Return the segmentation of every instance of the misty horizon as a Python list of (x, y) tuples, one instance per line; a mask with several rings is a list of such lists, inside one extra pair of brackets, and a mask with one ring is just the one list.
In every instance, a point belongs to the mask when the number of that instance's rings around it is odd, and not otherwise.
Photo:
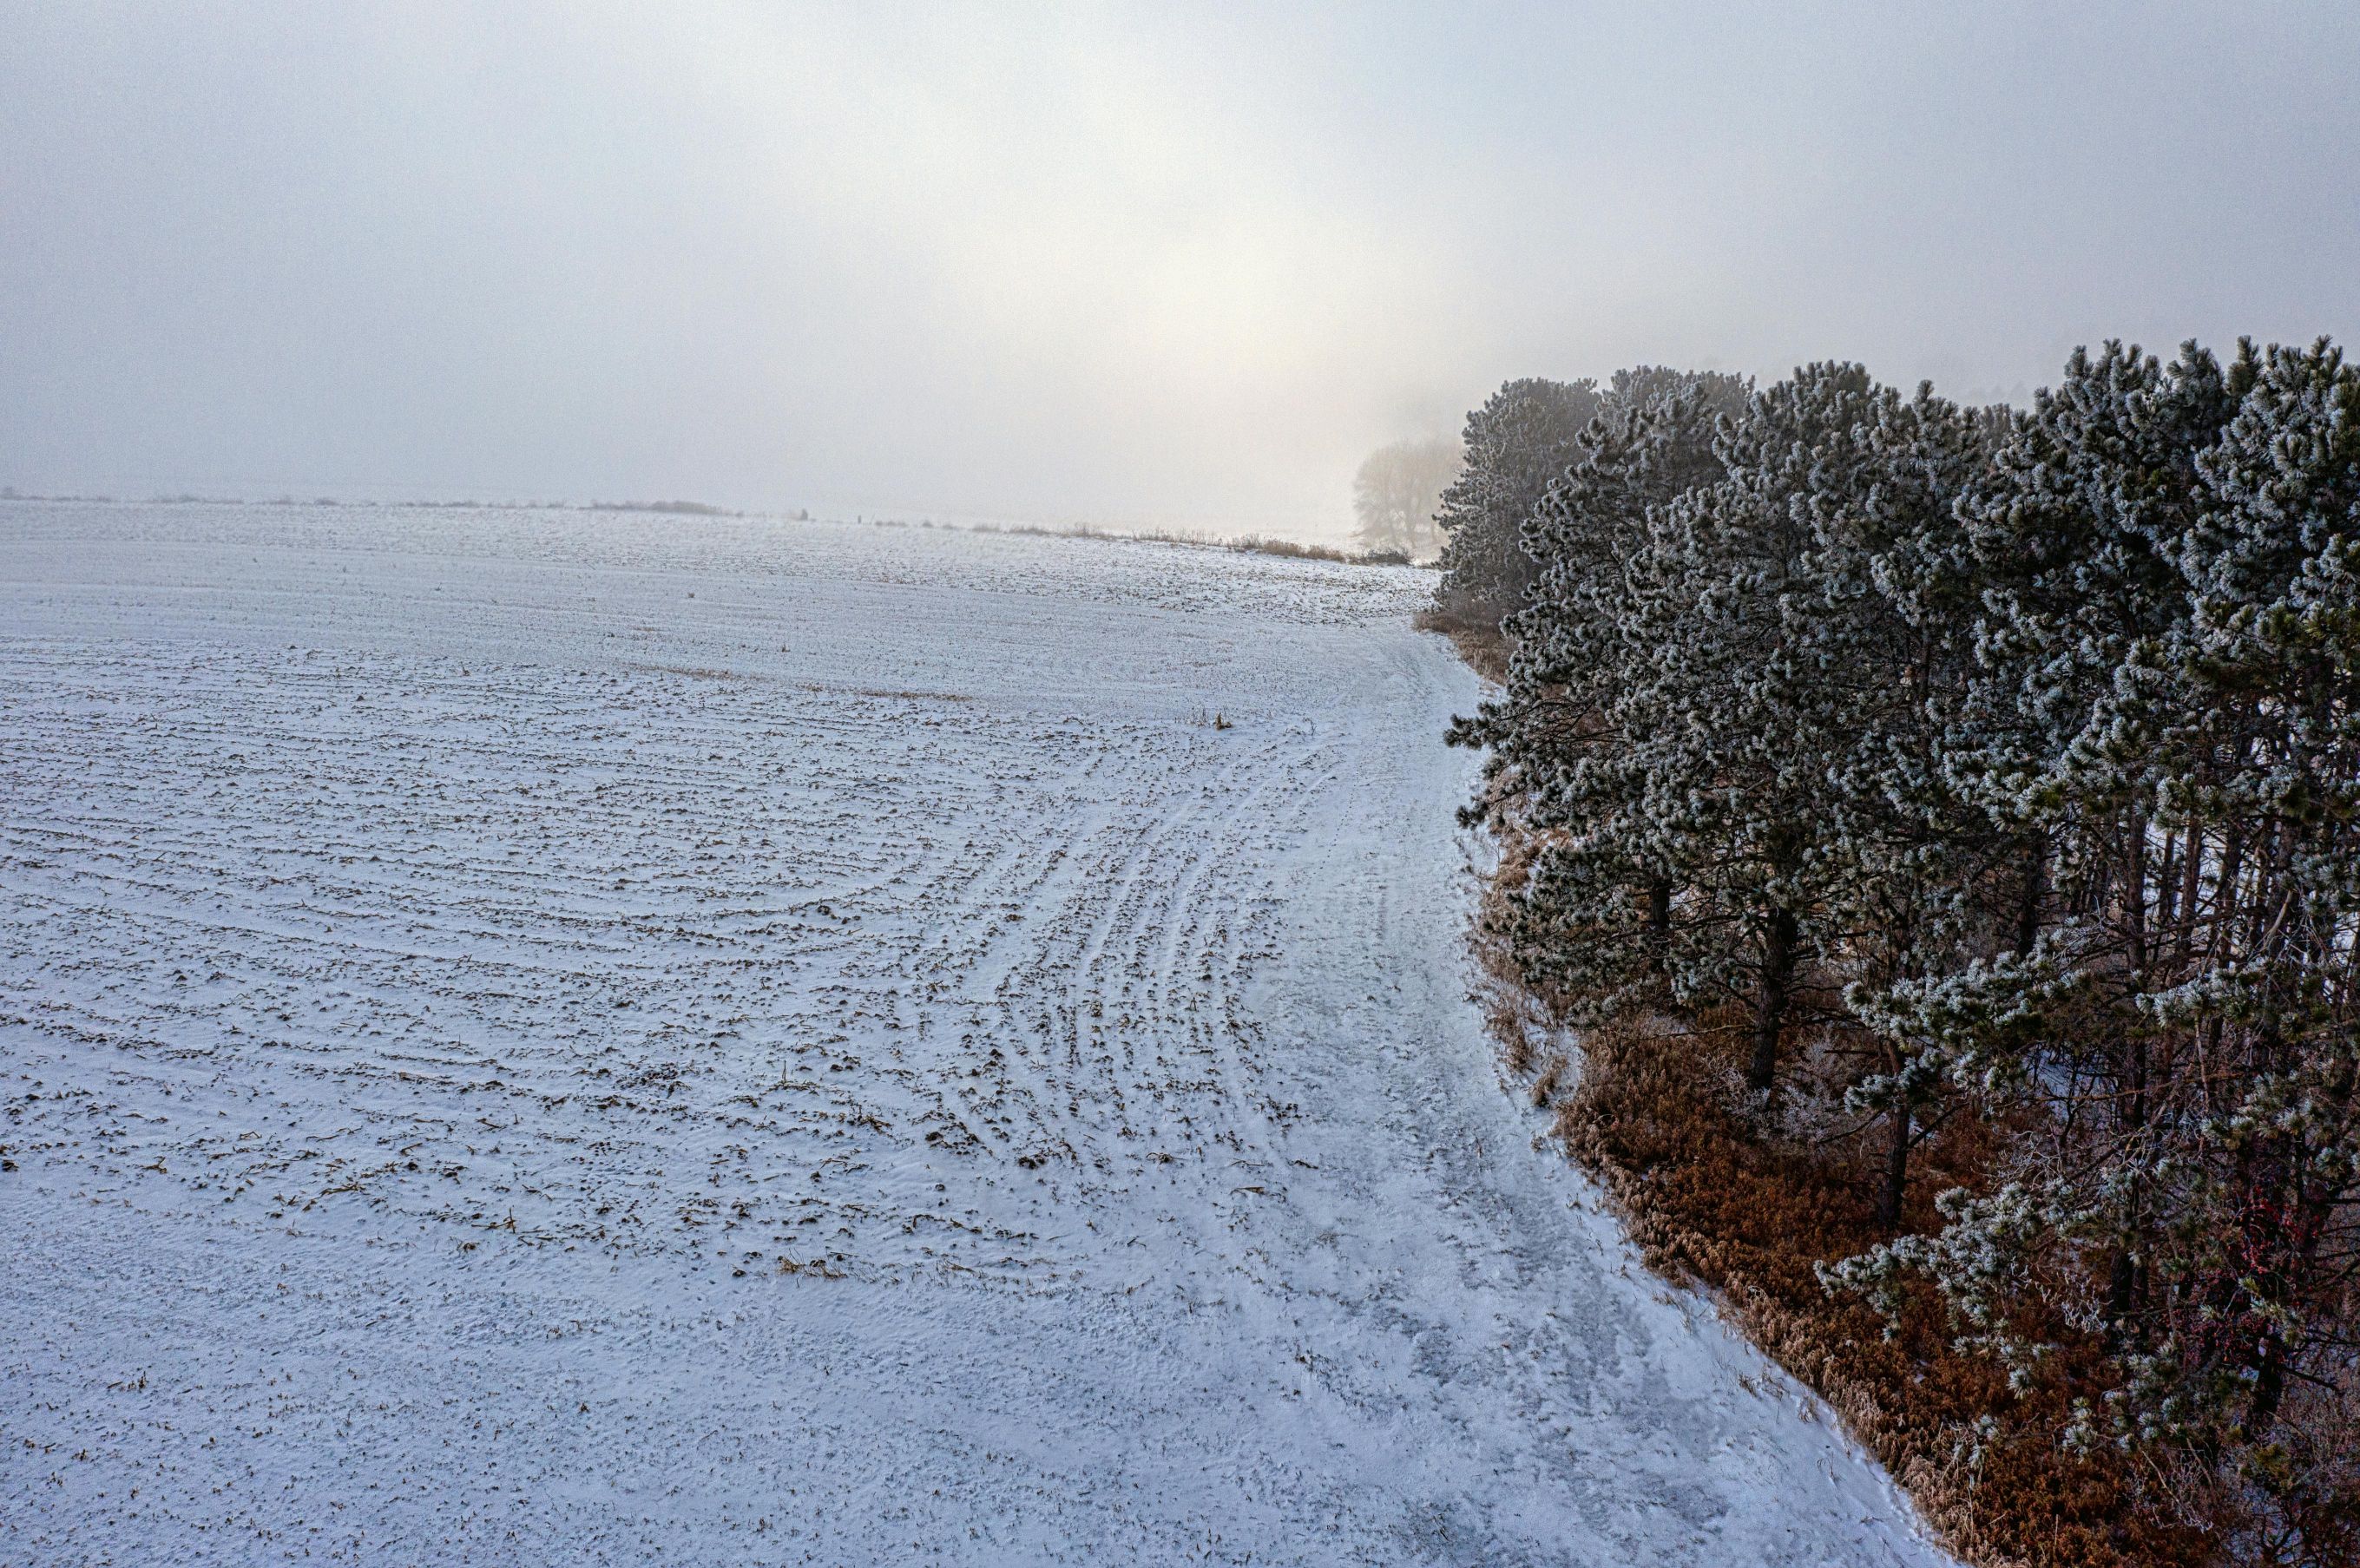
[(1462, 16), (1383, 8), (1329, 17), (1133, 9), (882, 16), (857, 10), (354, 9), (15, 6), (0, 98), (0, 482), (28, 492), (455, 500), (687, 498), (731, 507), (1342, 535), (1355, 466), (1381, 443), (1448, 434), (1504, 379), (1601, 376), (1639, 362), (1773, 376), (1830, 357), (1967, 401), (2026, 400), (2079, 344), (2343, 336), (2352, 326), (2355, 31), (2327, 7), (1909, 14), (1830, 5), (1742, 18), (1509, 8)]

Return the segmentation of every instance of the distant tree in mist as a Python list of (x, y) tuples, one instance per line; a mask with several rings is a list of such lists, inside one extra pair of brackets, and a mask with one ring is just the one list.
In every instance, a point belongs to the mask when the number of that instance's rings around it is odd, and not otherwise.
[(1460, 465), (1459, 443), (1438, 437), (1393, 442), (1372, 452), (1360, 466), (1353, 482), (1357, 542), (1364, 551), (1394, 551), (1415, 560), (1431, 560), (1440, 551), (1442, 540), (1434, 520), (1441, 497)]

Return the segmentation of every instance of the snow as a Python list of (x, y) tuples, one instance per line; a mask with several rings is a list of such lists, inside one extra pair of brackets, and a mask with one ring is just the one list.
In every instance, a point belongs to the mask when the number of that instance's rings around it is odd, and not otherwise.
[(1409, 628), (1427, 575), (1142, 544), (640, 514), (0, 504), (0, 933), (1, 1261), (0, 1561), (636, 1563), (1943, 1563), (1891, 1486), (1809, 1399), (1689, 1297), (1652, 1279), (1499, 1072), (1466, 990), (1470, 842), (1452, 825), (1473, 761), (1437, 740), (1477, 691), (1445, 643)]

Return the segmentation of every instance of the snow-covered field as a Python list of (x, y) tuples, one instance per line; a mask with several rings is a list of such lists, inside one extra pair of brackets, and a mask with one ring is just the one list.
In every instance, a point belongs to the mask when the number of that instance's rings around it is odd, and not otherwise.
[(1938, 1563), (1893, 1493), (1784, 1377), (1643, 1271), (1531, 1112), (1502, 1089), (1466, 987), (1467, 842), (1451, 824), (1471, 763), (1437, 740), (1476, 690), (1445, 644), (1409, 629), (1422, 576), (1147, 545), (638, 515), (0, 504), (0, 1563)]

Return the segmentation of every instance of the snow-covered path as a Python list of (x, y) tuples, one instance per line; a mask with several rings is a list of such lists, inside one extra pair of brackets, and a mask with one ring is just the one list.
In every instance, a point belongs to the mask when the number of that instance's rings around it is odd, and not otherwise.
[(1649, 1279), (1491, 1066), (1462, 959), (1470, 845), (1451, 824), (1470, 763), (1436, 741), (1475, 689), (1444, 644), (1408, 628), (1419, 575), (1107, 542), (636, 516), (0, 504), (0, 1563), (1939, 1563), (1886, 1483), (1705, 1309)]

